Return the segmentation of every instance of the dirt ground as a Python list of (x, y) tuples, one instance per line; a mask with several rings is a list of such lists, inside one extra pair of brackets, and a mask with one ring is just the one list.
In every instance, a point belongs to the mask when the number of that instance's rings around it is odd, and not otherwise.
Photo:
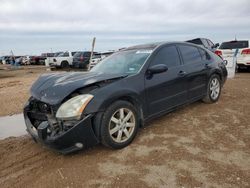
[(0, 111), (0, 116), (9, 115), (20, 113), (21, 113), (25, 102), (29, 98), (30, 94), (29, 95), (29, 90), (32, 84), (39, 76), (41, 74), (46, 72), (46, 68), (39, 66), (31, 66), (23, 67), (16, 69), (12, 69), (10, 66), (6, 65), (0, 65), (0, 102), (1, 106)]
[[(101, 146), (75, 154), (64, 156), (53, 152), (34, 142), (29, 136), (18, 138), (10, 138), (0, 141), (0, 187), (126, 187), (196, 187), (250, 187), (250, 119), (249, 115), (250, 105), (250, 73), (239, 73), (234, 80), (228, 80), (224, 88), (220, 101), (215, 104), (209, 105), (199, 102), (187, 106), (153, 121), (145, 128), (141, 130), (132, 144), (127, 148), (117, 151), (111, 150)], [(28, 88), (41, 71), (25, 76), (0, 79), (0, 96), (7, 95), (1, 101), (1, 115), (20, 112), (22, 104), (28, 97)], [(11, 87), (11, 83), (17, 84)], [(10, 83), (7, 88), (6, 83)], [(19, 94), (18, 99), (15, 94)], [(7, 109), (17, 109), (12, 111)]]

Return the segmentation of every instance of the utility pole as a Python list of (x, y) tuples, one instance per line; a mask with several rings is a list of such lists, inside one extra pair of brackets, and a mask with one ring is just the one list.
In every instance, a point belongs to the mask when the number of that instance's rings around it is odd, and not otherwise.
[(95, 47), (96, 37), (94, 37), (92, 43), (92, 47), (91, 54), (88, 66), (88, 71), (90, 67), (90, 63), (92, 60), (94, 49)]

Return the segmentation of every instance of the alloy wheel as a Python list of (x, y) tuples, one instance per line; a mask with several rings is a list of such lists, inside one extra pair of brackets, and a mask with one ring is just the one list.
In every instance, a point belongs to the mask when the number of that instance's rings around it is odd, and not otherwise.
[(220, 83), (218, 79), (217, 78), (213, 78), (210, 84), (210, 97), (214, 100), (215, 100), (219, 97), (220, 93), (220, 88), (221, 90), (220, 85)]
[(117, 143), (123, 143), (130, 139), (134, 132), (136, 124), (136, 121), (134, 113), (129, 109), (125, 108), (121, 108), (117, 110), (112, 116), (109, 123), (109, 133), (113, 141)]

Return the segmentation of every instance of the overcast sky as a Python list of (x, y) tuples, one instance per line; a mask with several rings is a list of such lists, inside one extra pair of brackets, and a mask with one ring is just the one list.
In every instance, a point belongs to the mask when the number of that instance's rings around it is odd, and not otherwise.
[(7, 54), (12, 50), (16, 54), (39, 54), (42, 52), (69, 50), (89, 50), (91, 46), (91, 41), (93, 37), (97, 37), (96, 46), (96, 51), (115, 49), (132, 45), (161, 41), (179, 41), (199, 37), (209, 38), (215, 42), (220, 42), (234, 39), (236, 34), (238, 39), (250, 39), (250, 0), (167, 0), (82, 0), (0, 0), (0, 55)]

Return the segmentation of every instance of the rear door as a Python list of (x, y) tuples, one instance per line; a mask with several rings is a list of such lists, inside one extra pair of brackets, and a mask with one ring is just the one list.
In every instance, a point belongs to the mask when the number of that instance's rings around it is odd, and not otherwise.
[(150, 116), (156, 115), (157, 114), (168, 110), (176, 106), (183, 104), (187, 101), (187, 89), (186, 84), (185, 73), (182, 68), (180, 57), (177, 49), (175, 45), (167, 45), (169, 46), (162, 47), (156, 54), (153, 58), (151, 62), (149, 67), (155, 65), (160, 64), (164, 64), (168, 67), (168, 71), (160, 74), (156, 74), (149, 78), (145, 74), (145, 85), (147, 102), (148, 112)]
[(178, 47), (180, 51), (184, 64), (184, 68), (187, 74), (188, 95), (188, 101), (196, 100), (204, 95), (206, 91), (207, 76), (210, 69), (209, 60), (207, 59), (203, 60), (200, 52), (199, 49), (203, 52), (209, 57), (210, 57), (208, 53), (206, 51), (196, 47), (188, 45), (183, 44), (179, 44)]

